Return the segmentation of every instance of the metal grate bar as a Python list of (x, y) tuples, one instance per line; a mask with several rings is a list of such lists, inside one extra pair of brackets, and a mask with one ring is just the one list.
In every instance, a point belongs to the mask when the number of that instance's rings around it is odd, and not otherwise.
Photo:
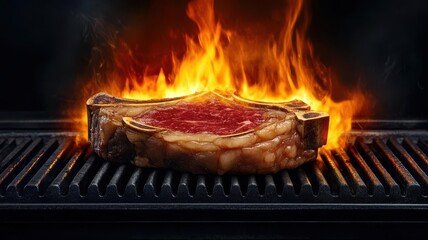
[(88, 195), (94, 197), (102, 197), (106, 193), (108, 182), (113, 175), (113, 174), (116, 169), (116, 164), (108, 162), (103, 162), (102, 166), (100, 168), (93, 179), (88, 188)]
[(13, 139), (10, 142), (3, 150), (0, 154), (0, 171), (7, 167), (10, 162), (17, 157), (20, 152), (30, 143), (30, 139), (24, 139), (21, 143), (17, 143), (17, 140)]
[(428, 158), (426, 154), (422, 152), (422, 150), (414, 143), (413, 143), (411, 139), (407, 137), (405, 137), (402, 144), (403, 144), (403, 147), (409, 152), (412, 157), (423, 170), (427, 175), (428, 173)]
[(2, 162), (1, 160), (0, 164), (4, 165), (4, 161), (5, 162), (3, 159), (17, 146), (16, 143), (15, 139), (11, 139), (8, 141), (7, 141), (3, 139), (2, 138), (2, 142), (0, 150), (0, 159), (2, 159)]
[(125, 191), (125, 196), (131, 197), (135, 198), (133, 197), (141, 196), (143, 191), (143, 184), (147, 181), (148, 175), (148, 169), (134, 168), (134, 170), (127, 184)]
[(123, 196), (124, 192), (125, 192), (126, 184), (127, 183), (129, 179), (131, 174), (131, 170), (130, 166), (124, 165), (120, 165), (117, 169), (107, 186), (106, 191), (106, 195), (109, 196)]
[(335, 160), (331, 152), (324, 149), (321, 149), (321, 153), (320, 154), (327, 168), (325, 172), (324, 171), (324, 175), (327, 175), (330, 180), (330, 185), (334, 187), (336, 190), (337, 194), (341, 197), (347, 198), (351, 195), (351, 191), (346, 181), (337, 165), (336, 166)]
[(24, 194), (28, 196), (33, 196), (37, 194), (42, 195), (44, 194), (46, 190), (50, 183), (59, 172), (63, 168), (67, 161), (65, 157), (67, 153), (68, 155), (72, 145), (71, 139), (67, 139), (62, 141), (57, 149), (48, 159), (41, 167), (36, 173), (34, 177), (24, 186)]
[(416, 162), (410, 155), (398, 142), (395, 138), (390, 138), (388, 141), (388, 145), (394, 153), (400, 160), (406, 168), (417, 181), (420, 186), (422, 191), (424, 195), (426, 195), (428, 188), (428, 177), (424, 171), (423, 173), (423, 171)]
[(271, 199), (277, 196), (278, 196), (278, 192), (276, 187), (274, 177), (271, 175), (266, 175), (265, 178), (265, 192), (264, 194), (265, 198)]
[(22, 194), (22, 190), (26, 185), (29, 180), (34, 176), (36, 172), (43, 164), (46, 159), (50, 157), (53, 151), (58, 147), (58, 143), (57, 139), (50, 139), (46, 144), (37, 154), (25, 167), (22, 171), (20, 171), (10, 184), (6, 187), (6, 195), (12, 196), (12, 198), (20, 197)]
[(90, 182), (95, 174), (96, 168), (97, 170), (99, 163), (99, 159), (94, 155), (96, 154), (92, 154), (86, 161), (85, 163), (79, 171), (71, 182), (69, 189), (69, 195), (76, 197), (82, 196), (86, 196), (87, 194), (87, 190)]
[(60, 195), (66, 195), (68, 191), (68, 187), (71, 181), (81, 167), (84, 163), (85, 156), (85, 152), (88, 152), (86, 145), (83, 148), (77, 149), (75, 153), (67, 164), (52, 182), (49, 186), (46, 192), (46, 195), (54, 197)]
[(378, 197), (386, 195), (385, 194), (385, 190), (384, 186), (379, 180), (370, 168), (368, 164), (355, 147), (356, 146), (350, 146), (349, 149), (349, 153), (352, 158), (357, 171), (359, 175), (363, 180), (365, 183), (367, 187), (368, 194), (374, 196)]
[(412, 195), (416, 196), (416, 195), (420, 194), (420, 186), (404, 166), (380, 138), (375, 138), (373, 142), (375, 147), (376, 147), (382, 157), (381, 159), (388, 170), (393, 177), (400, 183), (401, 191), (403, 195)]
[(350, 187), (352, 194), (353, 194), (358, 197), (362, 198), (366, 198), (368, 196), (368, 192), (367, 187), (362, 179), (359, 175), (351, 162), (350, 158), (345, 152), (342, 148), (338, 148), (337, 150), (333, 151), (333, 154), (344, 174), (345, 179), (346, 179), (348, 184)]
[(425, 155), (428, 155), (428, 141), (424, 141), (420, 139), (419, 138), (418, 145), (423, 151)]
[(400, 188), (391, 175), (387, 172), (385, 168), (380, 162), (372, 150), (364, 143), (362, 139), (358, 139), (357, 141), (357, 145), (356, 146), (358, 147), (361, 154), (364, 158), (370, 167), (375, 173), (377, 177), (378, 177), (385, 189), (386, 194), (390, 196), (397, 196), (402, 193), (400, 193)]
[(42, 139), (38, 138), (37, 137), (30, 145), (19, 157), (15, 158), (13, 162), (9, 165), (7, 169), (3, 171), (0, 175), (0, 195), (4, 195), (6, 187), (12, 180), (24, 167), (31, 159), (38, 150), (42, 147), (43, 143), (42, 144)]

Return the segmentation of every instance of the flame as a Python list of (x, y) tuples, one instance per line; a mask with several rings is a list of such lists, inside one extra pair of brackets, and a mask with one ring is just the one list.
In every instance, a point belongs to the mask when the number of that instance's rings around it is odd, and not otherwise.
[[(286, 1), (282, 31), (277, 38), (272, 37), (270, 41), (261, 43), (255, 45), (232, 31), (223, 29), (221, 24), (216, 19), (214, 9), (214, 0), (194, 0), (188, 4), (186, 15), (197, 24), (199, 32), (197, 39), (186, 36), (186, 50), (184, 55), (180, 58), (172, 54), (172, 71), (167, 76), (162, 68), (157, 75), (149, 74), (146, 66), (141, 65), (136, 58), (132, 49), (123, 40), (116, 44), (111, 44), (112, 57), (115, 62), (105, 77), (109, 80), (100, 85), (98, 81), (90, 81), (86, 87), (86, 98), (99, 91), (104, 91), (117, 96), (136, 99), (148, 99), (183, 96), (201, 91), (211, 91), (216, 89), (227, 91), (237, 91), (242, 97), (262, 101), (286, 101), (294, 99), (299, 99), (309, 104), (313, 110), (328, 112), (330, 116), (328, 143), (326, 147), (331, 148), (338, 147), (340, 135), (351, 129), (352, 116), (361, 108), (364, 97), (360, 91), (349, 92), (347, 100), (337, 101), (332, 99), (333, 90), (344, 91), (339, 85), (334, 84), (329, 70), (325, 67), (314, 57), (312, 46), (305, 34), (309, 24), (308, 9), (303, 0), (295, 1)], [(87, 131), (86, 109), (82, 109), (82, 123), (78, 128)]]

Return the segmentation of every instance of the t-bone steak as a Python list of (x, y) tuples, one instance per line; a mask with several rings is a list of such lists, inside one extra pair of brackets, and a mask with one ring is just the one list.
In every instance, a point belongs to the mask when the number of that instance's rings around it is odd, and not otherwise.
[(140, 167), (171, 168), (198, 174), (210, 173), (221, 174), (229, 173), (258, 174), (274, 173), (283, 169), (291, 169), (316, 158), (318, 148), (326, 143), (329, 117), (326, 113), (310, 111), (308, 105), (298, 100), (279, 103), (270, 103), (251, 101), (230, 93), (220, 92), (203, 92), (183, 97), (144, 101), (117, 98), (105, 93), (96, 94), (87, 101), (88, 116), (89, 140), (96, 153), (106, 160), (118, 162), (129, 162)]

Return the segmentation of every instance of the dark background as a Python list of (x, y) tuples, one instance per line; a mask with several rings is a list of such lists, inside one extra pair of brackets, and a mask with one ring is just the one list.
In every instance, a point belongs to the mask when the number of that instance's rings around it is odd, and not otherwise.
[[(68, 105), (77, 100), (72, 96), (79, 96), (74, 87), (87, 79), (90, 73), (89, 62), (95, 39), (92, 32), (96, 27), (95, 20), (102, 20), (103, 24), (118, 26), (122, 29), (141, 28), (131, 39), (146, 39), (139, 42), (148, 59), (162, 59), (169, 56), (171, 49), (180, 49), (182, 32), (194, 33), (197, 27), (185, 16), (186, 1), (42, 1), (17, 0), (15, 1), (2, 1), (0, 7), (0, 45), (1, 49), (0, 80), (0, 112), (35, 111), (49, 114), (62, 112)], [(354, 1), (324, 0), (311, 2), (312, 19), (309, 31), (316, 53), (323, 63), (331, 68), (336, 78), (346, 85), (353, 87), (357, 85), (366, 92), (374, 97), (375, 101), (368, 103), (359, 118), (428, 118), (428, 47), (428, 1), (421, 0), (415, 1), (386, 0), (370, 1)], [(236, 20), (254, 21), (270, 14), (271, 10), (281, 5), (278, 1), (221, 1), (216, 2), (216, 8), (230, 17), (237, 11)], [(225, 21), (223, 25), (232, 24)]]

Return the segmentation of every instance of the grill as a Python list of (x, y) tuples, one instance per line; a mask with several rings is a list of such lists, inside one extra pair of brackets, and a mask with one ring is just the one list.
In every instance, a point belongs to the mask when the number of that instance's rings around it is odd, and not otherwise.
[[(169, 170), (145, 169), (103, 161), (94, 154), (88, 145), (77, 145), (74, 140), (76, 133), (64, 131), (69, 121), (46, 121), (2, 122), (3, 130), (0, 134), (0, 210), (3, 214), (2, 222), (29, 220), (40, 221), (160, 221), (166, 223), (177, 222), (246, 221), (288, 221), (287, 233), (281, 225), (268, 225), (273, 230), (268, 237), (282, 237), (293, 232), (305, 231), (303, 225), (292, 225), (299, 222), (327, 224), (326, 222), (371, 220), (377, 222), (413, 222), (408, 228), (424, 229), (414, 222), (426, 222), (428, 210), (428, 140), (427, 121), (372, 121), (355, 121), (354, 130), (349, 134), (350, 147), (331, 150), (321, 149), (317, 160), (294, 170), (288, 170), (270, 175), (228, 175), (224, 176), (196, 175)], [(156, 237), (167, 237), (164, 232), (149, 227), (142, 229)], [(182, 232), (196, 234), (193, 226)], [(200, 236), (208, 229), (201, 227)], [(236, 236), (242, 237), (249, 236), (239, 232)], [(35, 230), (41, 229), (32, 225)], [(180, 225), (168, 226), (176, 228)]]
[(143, 169), (126, 165), (121, 165), (101, 160), (85, 146), (76, 146), (73, 141), (74, 137), (56, 136), (36, 137), (30, 135), (26, 137), (6, 136), (0, 140), (1, 145), (0, 201), (4, 203), (85, 202), (101, 202), (112, 203), (127, 202), (134, 203), (179, 202), (236, 203), (249, 202), (312, 202), (392, 203), (396, 202), (415, 203), (422, 203), (427, 200), (428, 180), (428, 141), (409, 137), (400, 138), (388, 137), (386, 141), (379, 137), (367, 138), (357, 138), (356, 143), (347, 149), (328, 150), (322, 149), (318, 161), (307, 164), (300, 168), (271, 175), (235, 176), (217, 176), (195, 175), (168, 170)]
[[(424, 127), (426, 122), (409, 122), (401, 127), (402, 131), (391, 130), (398, 122), (389, 122), (383, 131), (357, 130), (351, 134), (352, 143), (347, 149), (321, 150), (318, 159), (299, 168), (270, 175), (228, 175), (224, 176), (196, 175), (169, 170), (145, 169), (103, 161), (96, 156), (87, 145), (75, 145), (73, 133), (61, 131), (48, 132), (8, 131), (0, 134), (0, 203), (161, 203), (352, 203), (425, 203), (428, 198), (428, 132), (419, 130), (413, 134), (405, 129), (409, 127)], [(360, 121), (354, 124), (366, 129), (368, 125), (377, 127), (376, 123)]]

